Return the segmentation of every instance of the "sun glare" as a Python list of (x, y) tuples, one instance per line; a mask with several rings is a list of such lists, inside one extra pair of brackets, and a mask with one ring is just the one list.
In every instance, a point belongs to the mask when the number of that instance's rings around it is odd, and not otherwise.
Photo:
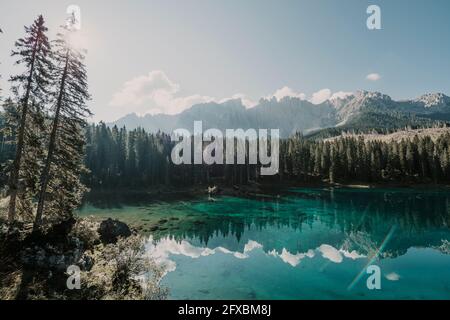
[(84, 32), (80, 30), (75, 30), (77, 31), (72, 31), (67, 33), (66, 36), (66, 41), (68, 45), (72, 48), (76, 50), (87, 50), (88, 48), (88, 44), (87, 37)]

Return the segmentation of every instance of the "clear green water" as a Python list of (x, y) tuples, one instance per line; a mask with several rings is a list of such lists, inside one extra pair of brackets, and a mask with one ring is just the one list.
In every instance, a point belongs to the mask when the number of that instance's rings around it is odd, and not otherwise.
[[(157, 202), (138, 197), (117, 196), (95, 200), (95, 205), (84, 205), (79, 214), (118, 218), (139, 227), (148, 238), (147, 250), (158, 262), (167, 265), (167, 273), (163, 281), (170, 289), (172, 299), (450, 299), (450, 218), (450, 193), (446, 190), (362, 189), (315, 189), (291, 189), (276, 196), (255, 198), (217, 197), (212, 202), (209, 198), (172, 200), (168, 202)], [(368, 290), (366, 283), (369, 275), (365, 272), (367, 264), (375, 264), (381, 268), (381, 290)]]

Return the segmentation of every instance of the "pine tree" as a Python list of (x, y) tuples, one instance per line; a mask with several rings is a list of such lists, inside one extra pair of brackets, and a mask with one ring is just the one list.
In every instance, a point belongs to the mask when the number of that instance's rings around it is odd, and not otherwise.
[[(15, 42), (15, 49), (11, 55), (18, 58), (16, 64), (21, 65), (25, 71), (18, 75), (11, 77), (12, 87), (13, 92), (18, 99), (19, 117), (18, 117), (16, 150), (10, 175), (9, 182), (9, 189), (10, 201), (8, 213), (8, 219), (9, 223), (13, 223), (16, 215), (16, 202), (19, 189), (19, 182), (23, 159), (25, 142), (27, 133), (27, 127), (29, 120), (29, 116), (31, 107), (38, 107), (46, 102), (47, 88), (49, 84), (49, 75), (51, 71), (51, 65), (50, 58), (51, 50), (46, 34), (47, 30), (43, 17), (39, 16), (30, 27), (25, 27), (26, 36)], [(33, 110), (39, 112), (39, 109)]]
[(34, 230), (38, 230), (41, 225), (44, 212), (50, 216), (55, 215), (61, 218), (71, 216), (73, 211), (80, 203), (85, 187), (81, 182), (80, 177), (85, 170), (83, 159), (85, 141), (84, 130), (87, 126), (86, 117), (91, 114), (85, 103), (89, 98), (86, 70), (83, 60), (84, 56), (69, 43), (72, 31), (63, 26), (63, 32), (59, 33), (55, 45), (54, 59), (55, 67), (54, 75), (56, 91), (56, 102), (53, 116), (46, 160), (40, 179), (40, 188)]
[(2, 105), (3, 109), (3, 112), (1, 112), (0, 123), (0, 136), (1, 140), (0, 153), (0, 188), (6, 185), (8, 180), (8, 169), (11, 160), (14, 156), (16, 130), (16, 126), (18, 123), (18, 111), (16, 106), (12, 100), (8, 97)]

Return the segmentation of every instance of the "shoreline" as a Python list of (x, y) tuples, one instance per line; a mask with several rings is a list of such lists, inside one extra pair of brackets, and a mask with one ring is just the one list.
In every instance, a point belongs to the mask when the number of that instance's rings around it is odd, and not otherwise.
[(208, 187), (217, 187), (217, 191), (210, 195), (219, 195), (238, 196), (256, 194), (270, 195), (293, 188), (339, 188), (362, 189), (415, 189), (419, 190), (430, 189), (450, 189), (450, 185), (446, 184), (422, 183), (413, 184), (411, 183), (359, 183), (361, 182), (345, 183), (308, 182), (282, 181), (273, 183), (267, 182), (244, 184), (246, 185), (236, 185), (232, 186), (219, 183), (203, 184), (195, 186), (184, 187), (162, 186), (156, 186), (151, 188), (137, 189), (129, 189), (125, 188), (115, 189), (106, 189), (92, 190), (86, 194), (85, 198), (88, 199), (93, 196), (110, 195), (116, 193), (121, 194), (141, 196), (145, 195), (154, 200), (169, 200), (172, 198), (178, 199), (187, 198), (194, 196), (201, 196), (208, 195)]

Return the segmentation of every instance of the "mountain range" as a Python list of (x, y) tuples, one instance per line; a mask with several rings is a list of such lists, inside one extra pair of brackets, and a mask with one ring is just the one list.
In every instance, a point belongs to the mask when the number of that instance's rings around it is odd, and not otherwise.
[(416, 99), (396, 101), (387, 95), (377, 92), (359, 91), (353, 94), (340, 98), (334, 98), (317, 105), (295, 97), (285, 97), (279, 100), (275, 98), (267, 99), (261, 99), (255, 107), (247, 109), (240, 99), (231, 100), (221, 103), (210, 103), (198, 104), (176, 115), (167, 115), (163, 114), (139, 116), (135, 114), (130, 114), (108, 125), (134, 129), (140, 127), (152, 132), (160, 131), (169, 133), (178, 128), (184, 128), (192, 131), (194, 121), (203, 121), (203, 129), (216, 128), (221, 130), (242, 128), (269, 129), (280, 129), (281, 136), (285, 137), (297, 132), (301, 132), (305, 134), (331, 128), (342, 129), (400, 128), (410, 125), (428, 125), (438, 121), (450, 121), (450, 97), (440, 93), (434, 93), (426, 94)]

